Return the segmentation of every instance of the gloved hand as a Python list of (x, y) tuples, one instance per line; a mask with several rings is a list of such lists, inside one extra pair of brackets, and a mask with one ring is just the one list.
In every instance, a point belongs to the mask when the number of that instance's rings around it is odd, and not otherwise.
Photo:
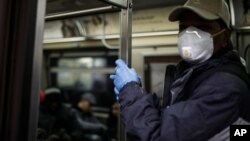
[(118, 94), (123, 87), (128, 83), (133, 81), (136, 82), (140, 83), (140, 79), (137, 74), (135, 70), (132, 68), (128, 68), (128, 67), (123, 60), (119, 59), (116, 62), (117, 68), (116, 66), (115, 73), (114, 75), (110, 75), (110, 78), (114, 81), (115, 89), (115, 93)]

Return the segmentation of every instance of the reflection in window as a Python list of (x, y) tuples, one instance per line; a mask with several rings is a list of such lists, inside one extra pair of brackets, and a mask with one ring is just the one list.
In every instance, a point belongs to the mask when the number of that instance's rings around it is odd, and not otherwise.
[[(113, 114), (112, 110), (112, 106), (116, 102), (113, 89), (114, 88), (113, 83), (109, 78), (109, 75), (114, 72), (115, 63), (114, 63), (117, 58), (117, 53), (110, 55), (100, 56), (98, 52), (96, 56), (85, 53), (89, 56), (80, 56), (78, 51), (76, 54), (71, 52), (67, 54), (52, 52), (54, 53), (49, 52), (47, 60), (48, 80), (48, 86), (52, 86), (61, 90), (60, 98), (63, 106), (64, 104), (69, 111), (79, 109), (79, 101), (82, 101), (82, 97), (87, 94), (91, 94), (95, 97), (96, 103), (91, 105), (92, 116), (98, 120), (103, 127), (108, 127), (101, 131), (101, 138), (104, 140), (110, 141), (117, 138), (117, 115)], [(84, 121), (85, 116), (80, 120), (76, 113), (78, 112), (73, 112), (73, 118), (78, 120), (71, 120), (69, 125), (76, 126), (72, 128), (73, 129), (78, 129), (75, 127), (79, 127), (80, 135), (82, 135), (82, 126), (78, 121)], [(83, 138), (77, 134), (79, 132), (71, 132), (71, 128), (69, 133), (67, 128), (63, 131), (73, 139), (80, 137), (81, 140)], [(58, 115), (54, 112), (48, 114), (48, 116), (54, 115), (52, 116), (58, 117)], [(41, 119), (46, 116), (46, 115), (40, 111)], [(61, 129), (54, 130), (61, 133)], [(40, 124), (43, 120), (39, 120)], [(42, 125), (38, 127), (42, 129)], [(49, 125), (50, 128), (53, 125)], [(45, 138), (49, 139), (49, 136)]]

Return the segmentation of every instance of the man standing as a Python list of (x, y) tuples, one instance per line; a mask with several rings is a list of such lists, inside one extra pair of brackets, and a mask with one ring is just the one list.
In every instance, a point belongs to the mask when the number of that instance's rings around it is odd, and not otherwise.
[[(172, 80), (168, 88), (165, 92), (163, 101), (164, 105), (159, 108), (155, 95), (147, 94), (140, 85), (140, 81), (135, 70), (129, 67), (121, 60), (116, 61), (117, 66), (114, 75), (109, 76), (114, 80), (115, 87), (115, 91), (118, 97), (121, 108), (121, 116), (126, 128), (127, 133), (140, 141), (179, 141), (188, 140), (192, 141), (219, 140), (224, 140), (229, 138), (228, 127), (234, 123), (247, 123), (250, 119), (250, 113), (248, 109), (250, 102), (250, 94), (247, 82), (243, 79), (246, 74), (245, 70), (236, 51), (234, 51), (230, 40), (230, 16), (228, 7), (224, 0), (188, 0), (183, 6), (178, 7), (171, 12), (169, 18), (170, 21), (179, 21), (179, 31), (178, 46), (180, 55), (183, 60), (174, 67), (172, 73), (165, 78)], [(231, 70), (237, 70), (232, 73)]]

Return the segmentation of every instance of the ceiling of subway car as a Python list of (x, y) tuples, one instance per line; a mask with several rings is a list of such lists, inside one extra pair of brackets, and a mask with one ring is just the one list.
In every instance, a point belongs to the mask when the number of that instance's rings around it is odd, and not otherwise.
[[(59, 13), (63, 12), (80, 10), (95, 8), (98, 7), (108, 6), (109, 5), (105, 3), (100, 1), (101, 0), (47, 0), (47, 7), (46, 12), (48, 16), (48, 14)], [(176, 5), (182, 4), (187, 0), (133, 0), (134, 9), (141, 9), (158, 7)]]

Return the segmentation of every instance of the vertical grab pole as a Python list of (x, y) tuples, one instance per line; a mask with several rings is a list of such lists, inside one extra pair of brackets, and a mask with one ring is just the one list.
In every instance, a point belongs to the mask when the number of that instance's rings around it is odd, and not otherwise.
[[(132, 0), (127, 0), (128, 5), (127, 8), (128, 9), (122, 9), (120, 15), (120, 48), (119, 57), (125, 61), (128, 65), (129, 66), (131, 66), (131, 59), (132, 33), (132, 9), (133, 5)], [(119, 117), (118, 130), (118, 141), (126, 141), (127, 139), (127, 137), (124, 125), (123, 124), (121, 121), (121, 117)]]
[(120, 38), (121, 38), (120, 43), (120, 50), (119, 57), (122, 59), (130, 66), (131, 60), (131, 56), (132, 36), (132, 9), (133, 3), (132, 5), (132, 0), (127, 0), (128, 4), (128, 5), (127, 9), (123, 9), (121, 10), (120, 19), (120, 35), (121, 33)]

